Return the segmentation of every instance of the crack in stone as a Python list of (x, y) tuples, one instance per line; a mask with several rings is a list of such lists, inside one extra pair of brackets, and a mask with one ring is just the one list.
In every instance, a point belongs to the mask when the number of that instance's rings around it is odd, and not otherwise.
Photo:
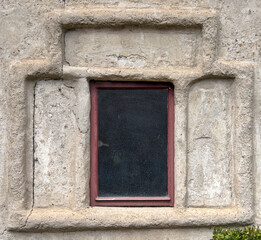
[[(76, 123), (78, 130), (81, 134), (85, 134), (88, 133), (89, 129), (86, 129), (86, 131), (81, 130), (80, 126), (79, 125), (79, 120), (77, 116), (77, 114), (76, 114), (74, 109), (72, 109), (72, 112), (75, 118)], [(63, 82), (64, 87), (75, 90), (75, 86), (71, 86), (67, 84), (65, 83), (67, 82)], [(63, 91), (60, 91), (62, 96), (66, 97), (67, 98), (62, 92)]]
[(35, 157), (35, 143), (34, 145), (35, 139), (35, 125), (34, 127), (35, 119), (35, 115), (36, 97), (36, 89), (37, 83), (36, 81), (34, 88), (33, 106), (34, 111), (33, 112), (33, 161), (32, 178), (33, 178), (32, 185), (32, 204), (31, 209), (28, 215), (22, 228), (25, 228), (27, 224), (28, 220), (32, 213), (34, 208), (35, 196), (34, 187), (35, 189), (35, 160), (34, 155)]
[(82, 131), (79, 125), (77, 116), (75, 112), (76, 111), (72, 111), (73, 114), (75, 118), (76, 123), (78, 130), (81, 134), (85, 134), (88, 133), (89, 129), (85, 130), (87, 131)]
[(73, 86), (69, 86), (71, 85), (65, 84), (67, 83), (63, 81), (62, 84), (66, 87), (71, 89), (75, 89), (75, 87)]
[(211, 137), (203, 136), (201, 137), (195, 138), (195, 140), (206, 139), (211, 139)]
[(29, 219), (29, 218), (31, 215), (33, 211), (33, 205), (27, 217), (23, 226), (21, 227), (24, 228), (25, 228)]

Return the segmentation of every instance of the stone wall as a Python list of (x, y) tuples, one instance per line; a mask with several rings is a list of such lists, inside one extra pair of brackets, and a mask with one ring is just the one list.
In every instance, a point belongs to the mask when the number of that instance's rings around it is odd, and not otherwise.
[[(163, 1), (107, 0), (0, 0), (0, 199), (0, 239), (204, 239), (210, 239), (213, 225), (238, 225), (261, 224), (261, 151), (260, 147), (261, 103), (261, 3), (256, 0), (169, 0)], [(90, 101), (89, 80), (110, 81), (170, 82), (174, 85), (175, 107), (175, 207), (90, 207), (89, 201), (90, 157)]]

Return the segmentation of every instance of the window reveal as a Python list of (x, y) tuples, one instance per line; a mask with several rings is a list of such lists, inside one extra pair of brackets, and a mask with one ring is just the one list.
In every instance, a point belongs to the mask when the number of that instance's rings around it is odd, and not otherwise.
[(169, 84), (137, 83), (97, 82), (91, 82), (91, 98), (92, 102), (91, 119), (91, 206), (172, 206), (174, 189), (173, 182), (173, 149), (174, 145), (173, 141), (174, 113), (173, 87)]

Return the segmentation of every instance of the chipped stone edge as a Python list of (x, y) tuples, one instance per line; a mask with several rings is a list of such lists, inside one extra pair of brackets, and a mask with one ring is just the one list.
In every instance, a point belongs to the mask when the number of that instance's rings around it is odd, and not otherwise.
[[(47, 31), (51, 43), (49, 51), (50, 55), (48, 59), (30, 60), (13, 63), (10, 67), (10, 82), (8, 88), (8, 115), (9, 119), (8, 134), (8, 151), (7, 155), (8, 163), (8, 181), (9, 217), (8, 230), (20, 231), (67, 230), (77, 230), (103, 228), (130, 228), (194, 226), (209, 226), (225, 224), (249, 224), (253, 222), (254, 212), (253, 197), (254, 187), (252, 183), (252, 111), (254, 70), (252, 64), (245, 62), (235, 62), (215, 61), (217, 22), (215, 12), (203, 10), (173, 10), (160, 9), (156, 10), (150, 9), (107, 9), (70, 10), (58, 11), (48, 15)], [(33, 177), (32, 172), (28, 172), (28, 166), (26, 139), (28, 106), (27, 105), (27, 88), (30, 83), (39, 79), (63, 79), (63, 70), (65, 78), (71, 74), (84, 76), (86, 71), (89, 78), (106, 79), (113, 77), (120, 79), (137, 80), (147, 80), (152, 76), (151, 80), (173, 82), (177, 91), (182, 93), (182, 97), (186, 98), (190, 84), (195, 81), (220, 77), (227, 78), (234, 78), (237, 85), (243, 89), (248, 89), (247, 93), (239, 94), (239, 99), (243, 98), (247, 106), (242, 106), (242, 112), (241, 117), (247, 117), (247, 121), (241, 124), (237, 134), (248, 136), (245, 140), (239, 137), (237, 146), (238, 164), (236, 168), (235, 206), (230, 208), (186, 208), (186, 176), (177, 170), (175, 174), (176, 182), (175, 208), (88, 208), (78, 211), (67, 209), (39, 209), (33, 208), (33, 193), (32, 186), (27, 185), (33, 181), (27, 179)], [(155, 25), (163, 26), (174, 25), (187, 27), (202, 25), (204, 58), (200, 69), (174, 69), (169, 71), (163, 70), (154, 71), (149, 69), (145, 70), (113, 69), (109, 72), (103, 69), (78, 69), (69, 70), (62, 66), (63, 34), (64, 30), (88, 25), (99, 26), (117, 26), (126, 24)], [(176, 168), (186, 169), (186, 155), (176, 163)], [(186, 126), (181, 126), (181, 131), (186, 130)], [(182, 137), (176, 142), (183, 141)], [(243, 176), (241, 180), (238, 176)], [(181, 194), (177, 194), (180, 190)]]

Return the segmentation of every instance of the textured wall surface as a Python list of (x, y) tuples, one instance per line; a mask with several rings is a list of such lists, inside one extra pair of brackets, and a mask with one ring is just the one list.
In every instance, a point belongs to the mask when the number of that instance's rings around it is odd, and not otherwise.
[(73, 185), (73, 164), (71, 160), (75, 152), (75, 135), (77, 132), (76, 119), (74, 113), (74, 109), (76, 102), (76, 98), (73, 89), (67, 87), (62, 83), (58, 81), (39, 81), (35, 89), (35, 107), (34, 130), (35, 177), (34, 184), (34, 190), (35, 206), (40, 207), (63, 205), (70, 206), (72, 197)]
[(189, 206), (230, 206), (232, 199), (232, 193), (231, 158), (232, 138), (231, 134), (232, 124), (232, 107), (233, 95), (231, 89), (231, 82), (224, 80), (213, 80), (211, 81), (205, 80), (196, 83), (192, 86), (189, 97), (188, 118), (188, 152), (188, 202)]
[(35, 162), (34, 167), (34, 206), (39, 207), (58, 206), (71, 207), (73, 203), (73, 198), (75, 179), (78, 175), (75, 174), (77, 165), (77, 157), (84, 154), (82, 150), (85, 141), (88, 137), (84, 134), (87, 132), (88, 125), (86, 121), (88, 117), (88, 89), (86, 81), (77, 85), (67, 81), (49, 80), (47, 81), (38, 81), (35, 87), (34, 120), (34, 158)]
[(190, 67), (195, 66), (201, 52), (200, 31), (196, 29), (182, 31), (167, 29), (143, 29), (132, 27), (134, 28), (114, 29), (94, 29), (70, 31), (65, 34), (65, 59), (69, 65), (74, 66), (107, 67), (117, 67), (140, 68), (156, 67), (165, 68), (177, 66)]
[[(261, 107), (261, 3), (257, 0), (160, 0), (44, 0), (0, 0), (0, 235), (0, 239), (146, 239), (179, 239), (183, 240), (210, 239), (212, 226), (231, 224), (261, 224)], [(90, 147), (89, 130), (90, 95), (88, 81), (94, 78), (99, 80), (162, 81), (173, 82), (175, 90), (175, 208), (89, 208)]]
[(193, 236), (193, 240), (199, 240), (203, 239), (202, 236), (206, 239), (210, 239), (211, 237), (210, 229), (206, 228), (200, 229), (168, 230), (132, 230), (126, 231), (122, 230), (110, 231), (97, 231), (79, 232), (77, 233), (73, 232), (55, 233), (57, 234), (51, 233), (38, 233), (34, 234), (26, 233), (23, 234), (19, 233), (7, 233), (7, 239), (17, 239), (26, 240), (30, 239), (44, 240), (48, 239), (53, 240), (59, 239), (68, 240), (74, 239), (89, 240), (107, 240), (111, 239), (120, 240), (124, 239), (129, 240), (135, 239), (140, 240), (152, 240), (163, 239), (161, 240), (177, 239), (184, 240), (191, 239), (191, 236)]

